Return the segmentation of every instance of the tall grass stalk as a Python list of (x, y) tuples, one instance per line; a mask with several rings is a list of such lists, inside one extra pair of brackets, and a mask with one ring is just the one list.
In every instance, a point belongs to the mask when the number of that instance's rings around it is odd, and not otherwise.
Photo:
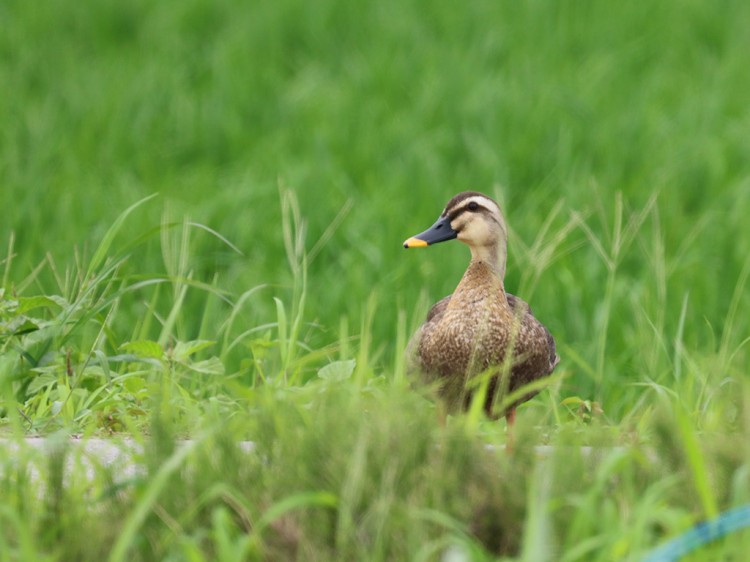
[(623, 196), (621, 192), (616, 192), (615, 197), (612, 226), (610, 231), (605, 212), (601, 207), (599, 211), (599, 217), (607, 237), (607, 248), (579, 213), (574, 212), (573, 217), (578, 226), (582, 229), (592, 246), (603, 260), (607, 273), (603, 296), (601, 302), (599, 311), (595, 363), (593, 372), (595, 376), (596, 396), (598, 401), (602, 399), (602, 387), (605, 374), (606, 355), (609, 330), (610, 317), (615, 297), (615, 291), (618, 269), (624, 254), (635, 239), (640, 229), (652, 211), (656, 202), (656, 194), (652, 195), (642, 209), (631, 214), (625, 224)]

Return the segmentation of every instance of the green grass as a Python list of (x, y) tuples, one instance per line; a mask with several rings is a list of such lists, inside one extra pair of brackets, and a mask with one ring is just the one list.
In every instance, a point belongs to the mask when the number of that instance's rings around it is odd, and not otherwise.
[[(0, 5), (0, 83), (5, 84), (0, 113), (0, 272), (0, 431), (12, 440), (27, 434), (125, 434), (149, 445), (139, 460), (147, 472), (123, 483), (102, 466), (91, 483), (65, 465), (73, 450), (45, 459), (30, 451), (0, 456), (0, 560), (111, 560), (380, 559), (435, 560), (450, 548), (472, 560), (638, 560), (648, 549), (702, 519), (750, 500), (748, 354), (750, 167), (746, 2), (502, 2), (484, 0), (463, 6), (431, 2), (258, 1), (102, 2), (30, 4), (13, 0)], [(557, 339), (562, 361), (549, 388), (519, 411), (519, 450), (511, 457), (484, 447), (505, 442), (504, 426), (466, 415), (439, 426), (432, 404), (407, 383), (401, 352), (430, 304), (454, 289), (469, 256), (458, 242), (406, 254), (400, 242), (432, 223), (449, 197), (466, 188), (488, 192), (500, 201), (511, 231), (506, 287), (529, 302)], [(748, 550), (746, 531), (694, 555), (728, 560)], [(536, 459), (533, 444), (556, 445), (552, 458)], [(236, 449), (238, 439), (257, 443), (252, 454)], [(578, 453), (579, 444), (604, 448), (589, 457)], [(176, 445), (186, 435), (198, 440), (190, 451)]]

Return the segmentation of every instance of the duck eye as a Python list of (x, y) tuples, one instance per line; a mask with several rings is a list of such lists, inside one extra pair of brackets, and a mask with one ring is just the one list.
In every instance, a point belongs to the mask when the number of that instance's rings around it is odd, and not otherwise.
[(468, 209), (471, 211), (475, 211), (477, 210), (479, 206), (476, 202), (473, 201), (468, 204)]

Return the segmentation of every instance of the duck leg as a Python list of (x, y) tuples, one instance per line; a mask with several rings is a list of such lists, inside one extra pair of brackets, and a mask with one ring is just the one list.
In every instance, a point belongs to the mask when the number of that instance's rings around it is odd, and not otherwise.
[(505, 415), (507, 426), (507, 435), (506, 452), (512, 452), (514, 448), (514, 427), (516, 415), (516, 408), (512, 408), (506, 411)]

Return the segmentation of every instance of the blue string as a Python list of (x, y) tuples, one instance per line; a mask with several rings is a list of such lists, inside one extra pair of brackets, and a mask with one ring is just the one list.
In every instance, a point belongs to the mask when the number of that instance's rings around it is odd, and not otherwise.
[(655, 549), (643, 559), (643, 562), (675, 562), (680, 558), (698, 547), (737, 530), (750, 526), (750, 504), (730, 510), (721, 514), (715, 519), (698, 524), (683, 534)]

